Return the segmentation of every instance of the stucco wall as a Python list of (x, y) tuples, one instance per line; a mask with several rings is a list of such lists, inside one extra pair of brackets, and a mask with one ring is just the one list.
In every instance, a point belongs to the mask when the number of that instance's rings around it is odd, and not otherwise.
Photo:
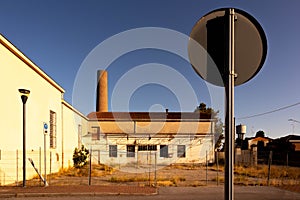
[[(152, 162), (156, 151), (157, 156), (157, 164), (163, 165), (175, 163), (206, 163), (206, 154), (208, 162), (214, 162), (214, 143), (213, 130), (211, 127), (213, 123), (205, 121), (201, 122), (188, 121), (182, 122), (177, 122), (173, 121), (169, 122), (163, 122), (121, 121), (117, 122), (113, 121), (102, 121), (98, 122), (94, 121), (89, 123), (89, 134), (83, 135), (83, 141), (86, 146), (96, 152), (94, 156), (94, 162), (100, 162), (109, 165), (115, 166), (133, 164), (131, 163), (140, 164), (150, 159), (149, 158), (150, 153)], [(157, 150), (155, 151), (138, 151), (138, 145), (153, 145), (157, 146)], [(117, 157), (109, 157), (109, 145), (117, 145), (117, 149), (118, 153)], [(177, 151), (178, 145), (185, 145), (186, 156), (181, 158), (177, 156)], [(127, 157), (127, 145), (135, 145), (135, 157)], [(167, 145), (169, 157), (160, 157), (160, 145)], [(99, 139), (93, 138), (92, 135), (96, 133), (96, 127), (100, 127), (100, 134)]]
[[(51, 163), (52, 172), (58, 171), (63, 162), (62, 157), (62, 151), (73, 151), (74, 146), (78, 146), (78, 124), (82, 124), (82, 130), (86, 131), (87, 124), (83, 117), (74, 113), (72, 109), (64, 109), (65, 115), (63, 120), (63, 109), (62, 101), (64, 90), (37, 66), (0, 34), (0, 67), (1, 71), (0, 76), (1, 101), (0, 106), (1, 113), (0, 118), (0, 150), (1, 154), (0, 159), (0, 180), (6, 179), (5, 184), (9, 184), (8, 180), (14, 181), (18, 180), (17, 175), (22, 178), (22, 160), (23, 138), (23, 106), (18, 89), (26, 89), (30, 90), (30, 95), (26, 104), (26, 164), (27, 180), (36, 174), (27, 158), (32, 158), (37, 166), (39, 166), (39, 155), (41, 155), (41, 165), (44, 166), (43, 162), (44, 142), (44, 132), (43, 127), (44, 123), (50, 124), (50, 111), (56, 112), (56, 148), (50, 148), (50, 142), (49, 129), (46, 137), (47, 173), (49, 173), (50, 165), (50, 153), (52, 158)], [(64, 162), (70, 160), (71, 154), (66, 154)]]
[(63, 121), (63, 125), (62, 134), (63, 136), (62, 143), (64, 154), (62, 155), (63, 159), (62, 167), (68, 167), (73, 165), (73, 163), (72, 158), (74, 149), (81, 146), (81, 139), (83, 134), (84, 136), (87, 132), (88, 122), (87, 118), (80, 113), (69, 104), (68, 103), (63, 101), (62, 105)]

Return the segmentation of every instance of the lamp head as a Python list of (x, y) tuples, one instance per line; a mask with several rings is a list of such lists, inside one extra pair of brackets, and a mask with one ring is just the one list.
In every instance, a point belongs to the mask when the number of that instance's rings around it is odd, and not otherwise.
[(21, 97), (23, 104), (25, 104), (27, 100), (30, 93), (30, 90), (24, 89), (20, 89), (18, 90), (21, 96)]

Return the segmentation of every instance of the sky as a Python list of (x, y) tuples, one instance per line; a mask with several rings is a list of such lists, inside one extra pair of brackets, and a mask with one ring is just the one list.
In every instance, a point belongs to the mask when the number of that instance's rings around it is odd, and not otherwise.
[(108, 71), (109, 86), (109, 111), (163, 111), (167, 108), (171, 111), (181, 111), (192, 112), (200, 102), (204, 102), (210, 107), (220, 111), (219, 116), (224, 120), (224, 89), (210, 84), (197, 75), (191, 66), (187, 57), (187, 41), (193, 27), (200, 18), (211, 11), (219, 8), (230, 7), (241, 9), (253, 16), (261, 25), (266, 34), (268, 46), (266, 60), (262, 68), (254, 78), (240, 86), (235, 87), (235, 110), (236, 124), (243, 124), (247, 126), (246, 137), (253, 137), (258, 130), (263, 130), (267, 137), (275, 138), (291, 134), (300, 134), (300, 123), (288, 121), (290, 118), (300, 122), (300, 94), (299, 90), (300, 80), (300, 27), (299, 23), (300, 15), (300, 1), (296, 0), (285, 1), (281, 0), (222, 1), (200, 0), (108, 0), (7, 0), (0, 0), (0, 33), (11, 42), (53, 79), (66, 90), (64, 98), (76, 108), (84, 114), (95, 111), (95, 101), (96, 73), (98, 69), (104, 69)]

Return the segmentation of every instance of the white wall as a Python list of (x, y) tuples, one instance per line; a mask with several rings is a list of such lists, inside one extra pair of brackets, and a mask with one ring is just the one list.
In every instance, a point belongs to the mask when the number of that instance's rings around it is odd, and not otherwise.
[(72, 161), (73, 152), (76, 147), (80, 147), (82, 135), (85, 135), (87, 132), (88, 123), (88, 119), (79, 112), (69, 104), (63, 100), (62, 104), (63, 122), (63, 127), (62, 131), (63, 137), (62, 144), (64, 151), (62, 167), (66, 167), (73, 166), (73, 159)]
[[(143, 159), (147, 159), (147, 152), (143, 151), (137, 151), (138, 145), (150, 144), (151, 145), (157, 145), (157, 160), (158, 164), (185, 163), (206, 163), (206, 153), (208, 162), (214, 162), (214, 142), (213, 129), (210, 127), (214, 124), (208, 121), (198, 122), (191, 122), (187, 121), (183, 122), (136, 122), (136, 126), (134, 129), (134, 122), (130, 121), (121, 121), (117, 122), (113, 121), (94, 121), (89, 123), (89, 134), (83, 137), (83, 143), (89, 148), (92, 146), (93, 151), (99, 151), (102, 153), (99, 157), (101, 163), (113, 166), (124, 165), (136, 162), (141, 163)], [(126, 157), (126, 145), (136, 145), (136, 154), (135, 158)], [(159, 156), (159, 149), (160, 145), (168, 145), (168, 152), (171, 156), (168, 158), (163, 158)], [(118, 157), (109, 157), (109, 145), (118, 145)], [(177, 157), (177, 145), (185, 145), (186, 155), (184, 158)], [(101, 131), (100, 140), (92, 140), (92, 133), (97, 129), (93, 129), (93, 127), (100, 127)], [(135, 129), (137, 133), (133, 133)], [(95, 159), (95, 163), (99, 161)], [(152, 138), (149, 140), (149, 135)]]
[[(47, 173), (49, 173), (50, 165), (50, 151), (52, 156), (51, 168), (53, 173), (61, 167), (63, 163), (69, 161), (73, 150), (78, 144), (78, 124), (82, 124), (82, 130), (86, 132), (87, 120), (79, 112), (74, 109), (68, 107), (66, 102), (62, 101), (64, 90), (37, 66), (0, 34), (0, 84), (1, 97), (0, 100), (0, 149), (1, 153), (0, 162), (0, 184), (3, 184), (3, 178), (6, 185), (9, 180), (17, 180), (16, 174), (22, 178), (22, 163), (23, 135), (23, 106), (18, 89), (26, 89), (30, 90), (30, 95), (26, 104), (26, 151), (27, 158), (33, 157), (36, 166), (40, 165), (38, 157), (41, 148), (43, 157), (44, 147), (44, 142), (43, 125), (45, 121), (50, 126), (50, 111), (56, 112), (56, 148), (50, 148), (49, 128), (46, 140), (47, 164)], [(35, 173), (29, 161), (26, 159), (26, 164), (27, 180), (35, 174)], [(67, 151), (64, 154), (65, 159), (62, 160), (63, 155), (63, 150)], [(19, 154), (18, 160), (16, 154), (17, 149)], [(44, 166), (42, 157), (41, 165)]]

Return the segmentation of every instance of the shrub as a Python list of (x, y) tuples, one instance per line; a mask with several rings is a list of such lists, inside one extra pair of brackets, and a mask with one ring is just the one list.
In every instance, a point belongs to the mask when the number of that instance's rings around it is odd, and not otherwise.
[(89, 153), (89, 152), (84, 146), (83, 144), (81, 147), (81, 149), (75, 148), (73, 155), (73, 159), (74, 167), (76, 168), (80, 168), (84, 167), (87, 163), (89, 161), (87, 161)]

